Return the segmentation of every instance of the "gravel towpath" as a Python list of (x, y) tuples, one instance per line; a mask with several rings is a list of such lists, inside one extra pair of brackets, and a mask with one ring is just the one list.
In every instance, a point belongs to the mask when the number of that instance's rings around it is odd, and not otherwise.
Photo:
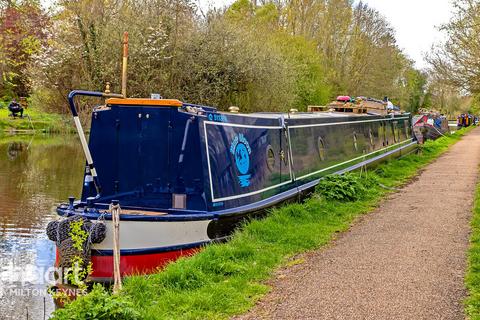
[(373, 212), (365, 217), (326, 248), (306, 254), (304, 263), (281, 271), (272, 283), (273, 290), (247, 314), (235, 319), (465, 319), (462, 302), (467, 293), (463, 281), (466, 268), (466, 254), (470, 230), (469, 225), (480, 158), (480, 128), (472, 131), (443, 155), (424, 169), (420, 175), (398, 192), (390, 196)]

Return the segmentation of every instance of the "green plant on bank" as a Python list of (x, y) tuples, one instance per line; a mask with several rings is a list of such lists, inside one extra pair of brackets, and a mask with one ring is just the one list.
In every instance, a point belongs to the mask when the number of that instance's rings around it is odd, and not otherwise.
[[(393, 187), (401, 185), (406, 182), (422, 168), (445, 151), (465, 133), (470, 129), (459, 131), (454, 135), (427, 142), (420, 153), (407, 155), (402, 158), (383, 164), (363, 177), (353, 173), (343, 177), (330, 177), (317, 188), (317, 194), (302, 203), (294, 203), (271, 210), (265, 219), (250, 221), (237, 231), (229, 242), (221, 244), (210, 244), (195, 256), (180, 259), (170, 264), (162, 271), (152, 275), (125, 277), (123, 290), (118, 295), (112, 295), (100, 286), (95, 286), (90, 294), (80, 298), (54, 313), (53, 319), (224, 319), (243, 313), (253, 306), (258, 299), (268, 292), (269, 288), (265, 281), (271, 278), (278, 267), (287, 267), (303, 262), (297, 255), (310, 250), (314, 250), (330, 242), (336, 233), (347, 230), (355, 218), (372, 210), (391, 189), (383, 187)], [(336, 190), (333, 194), (325, 193), (326, 184)], [(343, 190), (348, 188), (346, 180), (355, 184), (354, 190)]]
[(468, 290), (469, 294), (465, 301), (465, 312), (468, 317), (473, 320), (480, 320), (480, 182), (476, 188), (473, 212), (473, 217), (471, 223), (471, 227), (470, 246), (468, 254), (468, 267), (465, 279), (465, 283)]
[(35, 108), (29, 108), (24, 111), (24, 118), (14, 118), (8, 115), (10, 114), (8, 109), (4, 108), (0, 110), (0, 137), (4, 131), (8, 132), (23, 131), (29, 131), (34, 130), (38, 132), (63, 133), (64, 132), (73, 132), (73, 128), (70, 123), (69, 119), (59, 114), (43, 112)]
[(329, 175), (320, 181), (316, 188), (316, 194), (323, 196), (326, 200), (335, 201), (355, 201), (360, 199), (377, 181), (373, 178), (365, 177), (352, 173), (347, 173), (343, 175)]

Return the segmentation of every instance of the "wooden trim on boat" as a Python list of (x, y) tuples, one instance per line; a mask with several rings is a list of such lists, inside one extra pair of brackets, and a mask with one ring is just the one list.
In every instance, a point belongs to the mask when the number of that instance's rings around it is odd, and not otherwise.
[(127, 99), (119, 98), (110, 98), (106, 100), (106, 105), (126, 105), (157, 106), (180, 107), (184, 104), (182, 102), (176, 99), (155, 99), (133, 98), (125, 98)]

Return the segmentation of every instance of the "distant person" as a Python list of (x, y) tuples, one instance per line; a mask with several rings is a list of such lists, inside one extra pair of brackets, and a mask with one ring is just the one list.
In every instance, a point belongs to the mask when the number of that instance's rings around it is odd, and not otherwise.
[(22, 106), (14, 99), (13, 99), (9, 105), (8, 108), (12, 114), (14, 118), (15, 118), (18, 113), (20, 114), (20, 117), (23, 117), (23, 110), (24, 110)]

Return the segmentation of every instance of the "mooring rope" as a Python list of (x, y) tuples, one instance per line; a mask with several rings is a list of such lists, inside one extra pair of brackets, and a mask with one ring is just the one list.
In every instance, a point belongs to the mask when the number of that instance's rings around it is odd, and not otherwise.
[(113, 254), (114, 258), (113, 273), (114, 279), (113, 294), (118, 293), (122, 288), (121, 276), (120, 265), (120, 247), (119, 243), (120, 239), (119, 231), (120, 225), (120, 212), (121, 208), (118, 202), (114, 200), (109, 206), (112, 218), (113, 230), (113, 242), (114, 247)]

